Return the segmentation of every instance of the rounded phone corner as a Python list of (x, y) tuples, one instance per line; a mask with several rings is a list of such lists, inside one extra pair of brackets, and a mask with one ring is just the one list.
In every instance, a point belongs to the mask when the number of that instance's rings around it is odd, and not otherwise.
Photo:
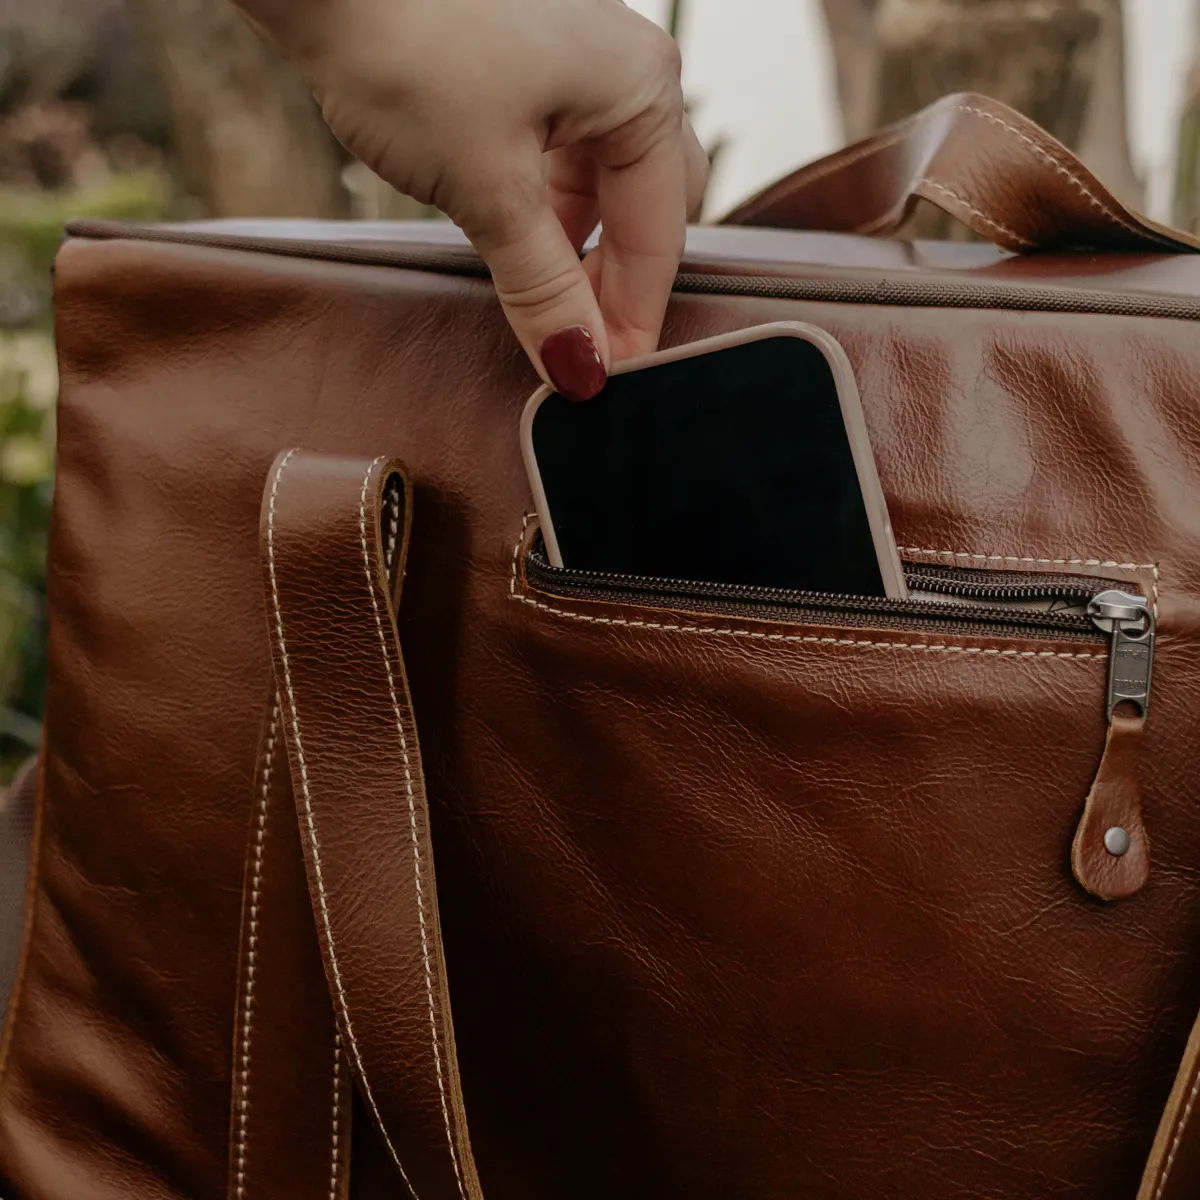
[(546, 399), (555, 393), (549, 385), (543, 383), (530, 397), (523, 407), (519, 429), (521, 451), (535, 511), (548, 560), (553, 567), (562, 568), (563, 562), (559, 545), (555, 534), (533, 441), (533, 425), (538, 411)]

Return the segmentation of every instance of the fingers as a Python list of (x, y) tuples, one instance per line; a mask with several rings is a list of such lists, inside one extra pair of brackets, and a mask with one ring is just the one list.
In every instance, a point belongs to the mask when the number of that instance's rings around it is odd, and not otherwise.
[(599, 222), (598, 166), (594, 159), (581, 147), (575, 144), (550, 152), (548, 178), (551, 204), (575, 250), (579, 252)]
[(588, 272), (596, 286), (613, 358), (618, 360), (650, 353), (657, 347), (664, 315), (685, 242), (689, 197), (687, 156), (680, 110), (676, 110), (643, 137), (630, 139), (627, 129), (598, 142), (595, 152), (600, 164), (598, 184), (602, 231), (599, 249), (587, 259)]
[[(552, 205), (573, 245), (580, 251), (599, 222), (598, 175), (599, 168), (593, 157), (582, 146), (572, 145), (548, 153), (548, 183)], [(689, 222), (700, 218), (709, 176), (709, 160), (688, 118), (685, 114), (683, 121), (683, 137), (687, 184), (687, 210)]]
[[(542, 175), (540, 146), (531, 146), (523, 164), (512, 155), (507, 156), (506, 170), (509, 174), (502, 188), (487, 188), (476, 180), (467, 186), (472, 195), (492, 197), (460, 224), (490, 269), (500, 301), (519, 340), (542, 375), (560, 394), (578, 400), (591, 398), (605, 386), (610, 350), (598, 301), (573, 244), (552, 205)], [(515, 187), (510, 176), (515, 171), (520, 175)]]

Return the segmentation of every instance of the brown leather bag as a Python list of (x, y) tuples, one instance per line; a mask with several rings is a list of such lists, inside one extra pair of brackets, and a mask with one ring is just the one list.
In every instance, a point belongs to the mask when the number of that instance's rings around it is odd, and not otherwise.
[[(737, 211), (733, 227), (694, 230), (664, 336), (670, 344), (783, 318), (829, 329), (853, 360), (902, 555), (915, 575), (992, 598), (980, 615), (915, 608), (901, 619), (790, 606), (766, 614), (577, 585), (544, 566), (520, 458), (516, 417), (535, 383), (478, 261), (448, 227), (243, 222), (154, 228), (76, 222), (55, 274), (63, 398), (49, 587), (50, 679), (23, 957), (5, 1028), (0, 1104), (0, 1191), (7, 1200), (383, 1200), (663, 1199), (804, 1200), (1190, 1200), (1200, 1193), (1200, 1033), (1189, 1038), (1200, 995), (1200, 243), (1129, 213), (1060, 145), (1001, 104), (962, 95), (795, 175)], [(1148, 616), (1103, 633), (1086, 617), (994, 606), (1012, 596), (1087, 600), (1112, 588), (1139, 595), (1158, 626), (1150, 711), (1106, 704), (1149, 676)], [(885, 242), (919, 196), (940, 205), (1000, 246)]]

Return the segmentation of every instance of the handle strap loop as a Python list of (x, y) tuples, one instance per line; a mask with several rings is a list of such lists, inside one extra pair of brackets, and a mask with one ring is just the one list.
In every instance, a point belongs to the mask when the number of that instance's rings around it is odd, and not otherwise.
[(343, 1048), (363, 1099), (402, 1178), (417, 1200), (482, 1200), (463, 1108), (440, 927), (429, 814), (417, 734), (396, 625), (395, 604), (407, 546), (412, 492), (401, 465), (382, 457), (368, 462), (292, 451), (280, 455), (271, 471), (262, 509), (261, 540), (268, 624), (312, 909)]
[(722, 223), (888, 237), (908, 219), (918, 199), (928, 200), (987, 240), (1014, 252), (1084, 248), (1151, 253), (1200, 252), (1200, 239), (1157, 223), (1124, 207), (1064, 145), (1009, 106), (974, 93), (947, 96), (912, 117), (790, 174), (732, 211)]

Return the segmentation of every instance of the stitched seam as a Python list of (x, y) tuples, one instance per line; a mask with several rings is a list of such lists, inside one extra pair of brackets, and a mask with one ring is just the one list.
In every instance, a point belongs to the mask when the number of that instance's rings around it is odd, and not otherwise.
[(1110, 221), (1141, 237), (1146, 237), (1175, 249), (1177, 245), (1173, 240), (1135, 223), (1109, 208), (1107, 204), (1094, 194), (1082, 180), (1053, 154), (1017, 127), (995, 115), (971, 105), (954, 105), (953, 109), (976, 116), (1002, 127), (1025, 143), (1044, 161), (1051, 165), (1055, 172), (1063, 176), (1086, 198), (1088, 202)]
[(1198, 1071), (1189, 1094), (1187, 1103), (1178, 1121), (1168, 1156), (1164, 1162), (1159, 1180), (1154, 1195), (1154, 1200), (1161, 1200), (1172, 1169), (1194, 1106), (1200, 1091), (1200, 1071)]
[(517, 569), (521, 547), (531, 518), (527, 513), (513, 551), (509, 590), (511, 599), (552, 614), (590, 624), (712, 636), (720, 636), (770, 642), (856, 646), (878, 649), (957, 653), (986, 657), (1091, 660), (1107, 659), (1107, 653), (1083, 652), (1029, 651), (932, 643), (895, 642), (843, 637), (778, 633), (744, 629), (595, 616), (553, 606), (519, 592)]
[(1103, 560), (1095, 558), (1043, 558), (1039, 557), (992, 554), (988, 555), (970, 552), (913, 547), (899, 547), (901, 553), (926, 554), (959, 558), (967, 558), (979, 561), (1020, 563), (1044, 565), (1068, 565), (1116, 568), (1130, 570), (1158, 570), (1155, 563), (1120, 562), (1113, 559)]
[(1018, 245), (1025, 247), (1033, 247), (1036, 243), (996, 220), (974, 205), (958, 192), (928, 177), (920, 177), (918, 184), (925, 185), (946, 196), (972, 214), (989, 227), (999, 232)]
[(300, 776), (306, 828), (311, 848), (313, 867), (318, 889), (318, 901), (338, 1003), (349, 1044), (349, 1049), (356, 1065), (363, 1096), (371, 1110), (382, 1137), (402, 1178), (415, 1200), (419, 1197), (410, 1181), (382, 1120), (368, 1080), (354, 1034), (334, 942), (324, 881), (319, 842), (315, 825), (306, 762), (303, 751), (298, 714), (290, 671), (290, 663), (284, 635), (274, 555), (274, 527), (277, 493), (283, 473), (298, 448), (293, 448), (284, 456), (276, 470), (269, 499), (267, 538), (269, 579), (272, 595), (274, 621), (282, 665)]
[(337, 1200), (340, 1180), (341, 1158), (340, 1136), (341, 1116), (341, 1031), (335, 1031), (334, 1050), (332, 1125), (331, 1174), (329, 1200)]
[(414, 783), (408, 747), (379, 605), (376, 597), (366, 533), (366, 497), (371, 474), (384, 458), (379, 458), (372, 463), (364, 477), (360, 496), (359, 525), (365, 577), (375, 619), (403, 760), (414, 868), (414, 876), (432, 1046), (447, 1142), (460, 1197), (467, 1200), (450, 1121), (433, 996), (432, 975), (423, 890), (420, 849), (417, 826)]
[(269, 805), (270, 785), (280, 707), (279, 697), (277, 692), (273, 699), (267, 739), (264, 751), (262, 783), (255, 829), (254, 858), (250, 898), (247, 973), (243, 1002), (243, 1022), (240, 1041), (236, 1165), (236, 1199), (243, 1200), (245, 1187), (248, 1133), (249, 1087), (255, 979), (257, 956), (259, 905), (263, 867), (266, 819)]

